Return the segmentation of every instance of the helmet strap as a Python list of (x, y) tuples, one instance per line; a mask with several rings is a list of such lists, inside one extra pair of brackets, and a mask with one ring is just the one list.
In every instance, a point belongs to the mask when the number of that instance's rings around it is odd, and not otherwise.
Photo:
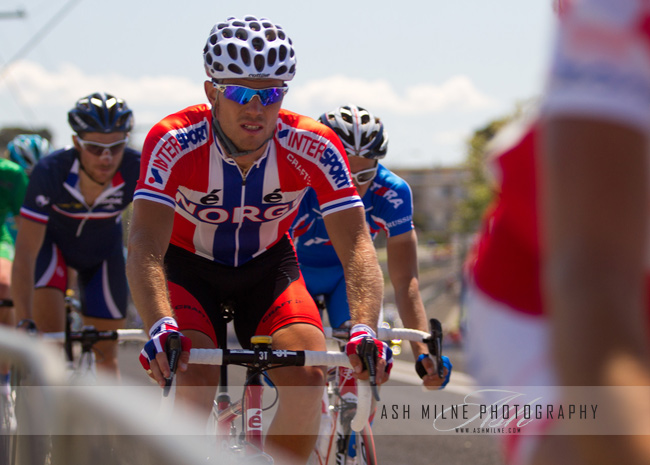
[(273, 138), (275, 131), (255, 149), (249, 150), (241, 150), (236, 145), (225, 133), (221, 127), (216, 116), (216, 100), (212, 110), (212, 119), (215, 136), (228, 153), (228, 155), (234, 159), (255, 152), (261, 148)]

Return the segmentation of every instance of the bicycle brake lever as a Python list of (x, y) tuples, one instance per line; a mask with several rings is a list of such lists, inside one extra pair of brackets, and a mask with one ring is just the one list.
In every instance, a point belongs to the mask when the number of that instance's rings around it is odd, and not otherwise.
[(378, 402), (380, 399), (376, 379), (376, 367), (375, 362), (377, 358), (378, 350), (374, 340), (372, 337), (367, 337), (362, 340), (357, 349), (357, 352), (369, 373), (369, 383), (372, 389), (373, 396)]
[(169, 394), (177, 368), (182, 349), (180, 335), (176, 334), (170, 334), (167, 339), (165, 345), (165, 351), (168, 358), (170, 371), (170, 376), (164, 380), (166, 380), (165, 386), (163, 389), (163, 396), (167, 397)]
[(444, 378), (444, 367), (442, 359), (442, 339), (443, 335), (442, 326), (439, 320), (432, 318), (430, 319), (431, 335), (431, 339), (428, 344), (430, 353), (435, 357), (436, 361), (437, 370), (439, 378)]

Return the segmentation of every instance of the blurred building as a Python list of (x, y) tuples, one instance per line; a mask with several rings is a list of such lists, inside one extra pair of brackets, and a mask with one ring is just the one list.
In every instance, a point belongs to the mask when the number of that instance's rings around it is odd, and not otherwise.
[(461, 201), (467, 198), (467, 185), (471, 177), (469, 169), (462, 167), (439, 167), (430, 169), (390, 169), (396, 174), (408, 182), (412, 189), (414, 205), (414, 221), (418, 230), (428, 234), (441, 235), (448, 235), (451, 231), (452, 224), (458, 212), (458, 207)]

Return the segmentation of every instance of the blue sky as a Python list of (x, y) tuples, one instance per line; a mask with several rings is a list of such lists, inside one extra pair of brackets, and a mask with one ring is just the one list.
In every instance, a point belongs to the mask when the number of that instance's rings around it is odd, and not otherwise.
[[(384, 163), (390, 167), (429, 167), (459, 163), (465, 158), (464, 140), (475, 130), (491, 120), (510, 112), (517, 103), (538, 96), (542, 88), (554, 24), (549, 0), (417, 0), (396, 0), (310, 2), (303, 0), (250, 0), (246, 2), (194, 0), (0, 0), (0, 12), (24, 9), (28, 15), (22, 19), (0, 19), (0, 126), (17, 125), (51, 128), (57, 148), (69, 143), (71, 133), (66, 114), (78, 98), (102, 89), (125, 99), (134, 111), (137, 125), (132, 138), (135, 146), (140, 147), (149, 128), (166, 115), (192, 104), (204, 102), (202, 49), (212, 25), (230, 16), (257, 15), (281, 24), (294, 43), (298, 61), (298, 71), (283, 104), (285, 108), (314, 117), (345, 103), (357, 103), (382, 118), (390, 137), (389, 151)], [(66, 5), (69, 9), (32, 48), (20, 54), (40, 30)], [(21, 59), (6, 66), (18, 53)]]

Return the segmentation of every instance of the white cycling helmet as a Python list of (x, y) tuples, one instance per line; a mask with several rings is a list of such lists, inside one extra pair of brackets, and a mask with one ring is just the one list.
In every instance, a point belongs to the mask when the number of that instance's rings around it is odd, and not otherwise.
[(259, 19), (253, 16), (247, 16), (243, 19), (228, 18), (226, 22), (216, 24), (212, 29), (203, 51), (206, 74), (214, 80), (237, 78), (279, 79), (285, 81), (289, 81), (294, 77), (296, 68), (296, 59), (291, 39), (287, 36), (281, 26), (273, 23), (263, 17)]
[(47, 155), (51, 152), (52, 148), (48, 140), (36, 134), (24, 134), (17, 136), (8, 143), (7, 148), (11, 160), (18, 164), (29, 174), (38, 161), (43, 157)]
[(388, 136), (381, 121), (364, 108), (351, 104), (339, 107), (332, 111), (322, 114), (318, 120), (333, 129), (339, 137), (348, 155), (353, 156), (358, 156), (371, 159), (381, 159), (386, 156), (388, 143)]

